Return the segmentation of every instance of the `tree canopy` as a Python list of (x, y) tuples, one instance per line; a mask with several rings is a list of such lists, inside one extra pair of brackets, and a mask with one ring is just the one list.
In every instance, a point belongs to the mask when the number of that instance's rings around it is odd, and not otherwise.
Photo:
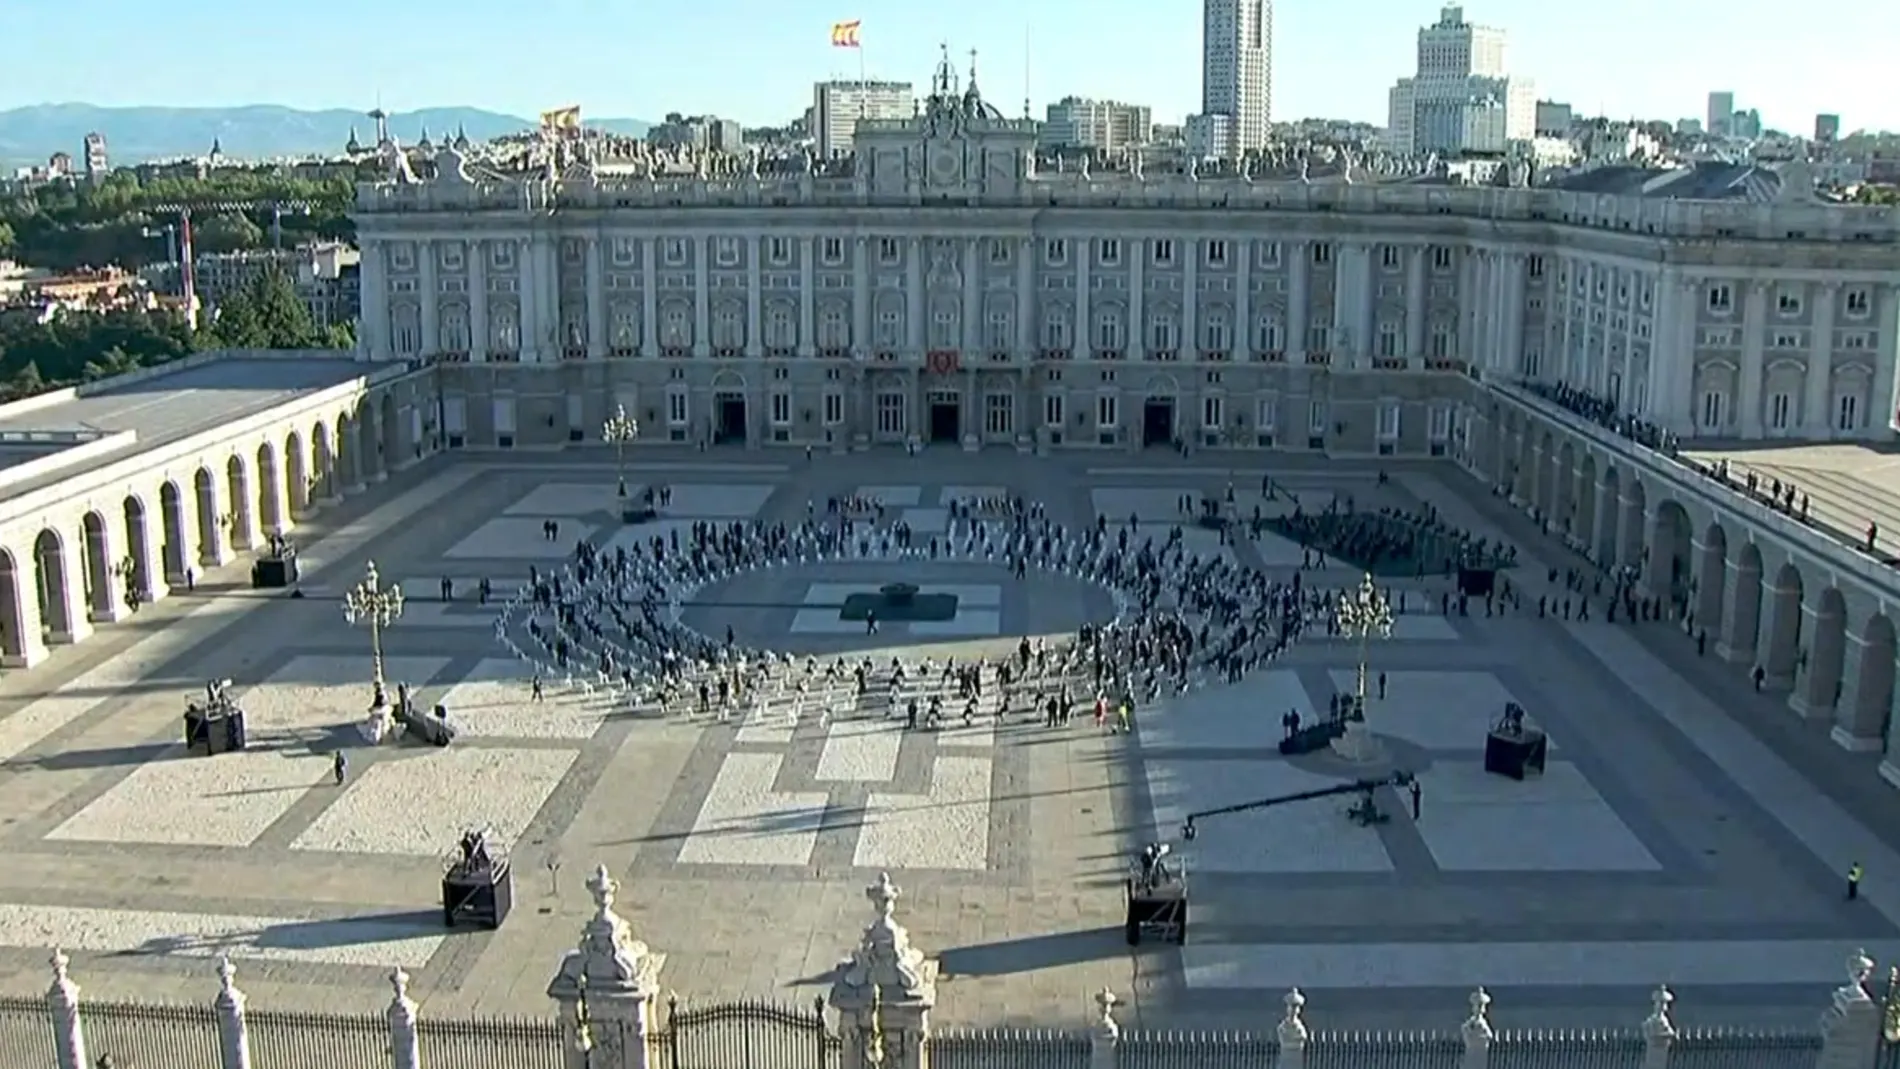
[[(284, 208), (279, 220), (286, 245), (314, 239), (354, 240), (354, 228), (348, 217), (358, 172), (353, 165), (339, 164), (317, 177), (304, 177), (272, 167), (214, 170), (205, 177), (142, 177), (133, 170), (116, 170), (97, 183), (56, 183), (29, 188), (0, 201), (0, 252), (34, 265), (59, 270), (116, 263), (131, 270), (169, 257), (168, 229), (178, 226), (177, 206), (193, 207), (193, 236), (200, 251), (220, 252), (259, 248), (268, 243), (272, 203)], [(256, 208), (218, 213), (218, 204), (255, 204)]]
[(262, 349), (349, 348), (354, 340), (347, 328), (326, 330), (315, 323), (288, 275), (277, 269), (259, 273), (244, 289), (228, 297), (216, 308), (214, 319), (201, 330), (201, 348)]

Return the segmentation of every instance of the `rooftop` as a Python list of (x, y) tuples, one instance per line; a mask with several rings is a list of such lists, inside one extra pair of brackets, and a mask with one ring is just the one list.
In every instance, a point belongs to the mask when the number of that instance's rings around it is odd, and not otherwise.
[[(342, 354), (321, 353), (215, 354), (0, 407), (0, 501), (18, 496), (127, 453), (162, 446), (397, 365), (361, 363)], [(19, 470), (25, 465), (41, 461), (31, 473)]]

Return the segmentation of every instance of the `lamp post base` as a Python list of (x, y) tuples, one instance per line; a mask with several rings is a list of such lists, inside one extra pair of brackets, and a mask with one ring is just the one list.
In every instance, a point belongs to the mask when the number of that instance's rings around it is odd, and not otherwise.
[(1343, 761), (1354, 764), (1369, 765), (1382, 763), (1387, 757), (1384, 745), (1380, 739), (1372, 733), (1363, 718), (1348, 721), (1344, 733), (1330, 745), (1333, 755)]
[(365, 719), (357, 727), (366, 744), (374, 746), (383, 744), (395, 735), (395, 719), (392, 710), (386, 703), (373, 708)]

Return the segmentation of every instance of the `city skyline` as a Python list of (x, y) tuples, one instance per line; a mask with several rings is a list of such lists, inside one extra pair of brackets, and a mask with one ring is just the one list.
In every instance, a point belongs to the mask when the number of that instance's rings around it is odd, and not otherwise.
[[(978, 50), (980, 87), (1009, 115), (1021, 113), (1025, 91), (1037, 116), (1049, 102), (1071, 94), (1151, 105), (1158, 121), (1177, 122), (1200, 107), (1201, 0), (1137, 3), (1132, 0), (1058, 0), (1031, 13), (997, 0), (973, 0), (944, 11), (881, 0), (800, 0), (764, 9), (730, 0), (710, 0), (662, 19), (585, 0), (551, 0), (527, 9), (490, 0), (420, 0), (393, 10), (358, 0), (276, 12), (264, 26), (230, 0), (209, 0), (157, 21), (126, 0), (76, 0), (13, 11), (15, 39), (34, 43), (13, 63), (0, 108), (68, 100), (101, 105), (360, 107), (410, 108), (462, 104), (526, 116), (571, 103), (588, 113), (656, 119), (673, 110), (716, 114), (753, 125), (782, 123), (803, 111), (817, 79), (858, 76), (860, 54), (830, 46), (828, 28), (840, 19), (862, 19), (863, 69), (868, 76), (924, 82), (943, 42), (962, 66)], [(1869, 9), (1876, 26), (1850, 36), (1785, 20), (1785, 9), (1762, 0), (1683, 0), (1664, 15), (1629, 0), (1593, 4), (1586, 18), (1514, 0), (1466, 4), (1467, 19), (1510, 31), (1510, 68), (1536, 80), (1540, 96), (1572, 103), (1579, 113), (1650, 119), (1700, 117), (1709, 91), (1733, 90), (1738, 107), (1759, 109), (1766, 125), (1796, 132), (1809, 130), (1815, 113), (1840, 113), (1844, 129), (1900, 129), (1900, 101), (1872, 93), (1881, 43), (1900, 37), (1900, 12)], [(1276, 4), (1273, 91), (1275, 120), (1320, 117), (1384, 123), (1388, 86), (1413, 67), (1416, 30), (1437, 18), (1439, 3), (1369, 0), (1348, 10), (1295, 3)], [(1675, 37), (1696, 46), (1672, 50), (1668, 64), (1625, 64), (1616, 58), (1634, 51), (1632, 25), (1647, 39)], [(281, 55), (263, 55), (275, 39), (298, 43)], [(1826, 53), (1826, 64), (1786, 61)], [(1775, 34), (1756, 32), (1773, 15)]]

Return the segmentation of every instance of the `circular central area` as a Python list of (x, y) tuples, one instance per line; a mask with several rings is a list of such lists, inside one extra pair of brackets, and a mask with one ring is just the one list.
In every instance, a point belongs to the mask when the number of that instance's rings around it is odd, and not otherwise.
[(830, 654), (927, 646), (964, 647), (944, 654), (975, 654), (979, 648), (1013, 645), (1026, 636), (1071, 636), (1085, 625), (1106, 622), (1117, 614), (1117, 598), (1102, 585), (1068, 574), (1035, 567), (1018, 568), (983, 560), (903, 557), (784, 563), (737, 573), (694, 592), (684, 605), (679, 622), (702, 634), (751, 648), (799, 654)]

